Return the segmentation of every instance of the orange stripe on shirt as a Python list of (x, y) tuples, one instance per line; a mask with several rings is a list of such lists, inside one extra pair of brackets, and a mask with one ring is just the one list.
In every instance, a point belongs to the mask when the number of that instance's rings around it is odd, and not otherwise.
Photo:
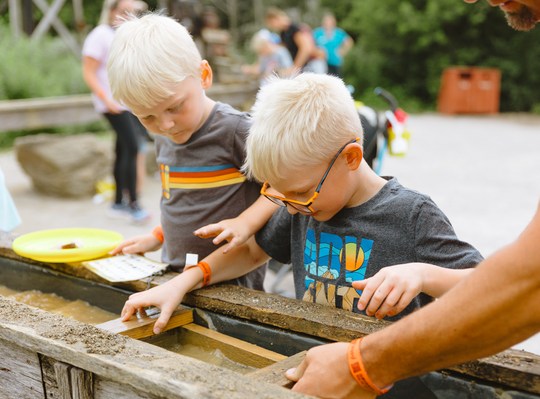
[(189, 178), (171, 177), (169, 181), (172, 183), (185, 183), (189, 184), (214, 182), (223, 181), (236, 178), (243, 176), (240, 172), (236, 172), (225, 175), (211, 177)]
[(197, 178), (208, 177), (219, 176), (234, 173), (239, 171), (235, 168), (222, 169), (224, 170), (205, 172), (170, 172), (170, 177), (179, 178), (188, 178), (192, 177)]

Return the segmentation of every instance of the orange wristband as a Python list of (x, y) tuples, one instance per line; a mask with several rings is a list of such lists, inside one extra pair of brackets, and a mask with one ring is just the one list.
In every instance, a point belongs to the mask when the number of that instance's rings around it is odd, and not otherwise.
[(384, 394), (388, 392), (390, 388), (392, 388), (393, 384), (390, 386), (382, 390), (377, 387), (371, 380), (367, 374), (361, 357), (360, 346), (362, 338), (360, 338), (352, 341), (349, 345), (347, 353), (348, 362), (350, 371), (352, 375), (361, 387), (367, 390), (374, 392), (379, 396)]
[(203, 288), (209, 285), (211, 277), (211, 269), (207, 263), (202, 261), (195, 266), (197, 266), (202, 270), (203, 274), (203, 283), (202, 288)]
[(152, 232), (151, 234), (155, 237), (162, 243), (164, 242), (164, 240), (163, 231), (161, 226), (157, 226)]
[(99, 90), (96, 94), (100, 99), (105, 99), (106, 96), (103, 90)]

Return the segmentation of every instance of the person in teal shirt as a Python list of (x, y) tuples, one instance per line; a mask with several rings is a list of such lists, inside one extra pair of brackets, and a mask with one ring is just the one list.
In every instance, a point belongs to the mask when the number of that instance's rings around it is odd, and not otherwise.
[(313, 35), (317, 46), (325, 51), (328, 65), (328, 74), (329, 74), (341, 77), (341, 68), (343, 64), (343, 56), (347, 53), (354, 43), (352, 39), (343, 29), (336, 27), (336, 20), (333, 14), (326, 14), (322, 20), (322, 26), (313, 30)]

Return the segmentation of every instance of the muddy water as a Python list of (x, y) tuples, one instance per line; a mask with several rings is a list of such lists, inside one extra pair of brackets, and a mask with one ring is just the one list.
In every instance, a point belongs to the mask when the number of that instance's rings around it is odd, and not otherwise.
[(252, 367), (239, 363), (235, 362), (227, 357), (217, 348), (206, 348), (198, 344), (186, 344), (178, 343), (170, 347), (167, 347), (167, 349), (176, 353), (203, 361), (207, 363), (226, 368), (239, 373), (244, 374), (257, 370), (257, 368)]
[(47, 294), (36, 290), (19, 292), (0, 285), (0, 295), (10, 298), (22, 303), (71, 318), (84, 323), (94, 325), (100, 324), (119, 317), (120, 316), (100, 309), (80, 300), (72, 301), (67, 300), (55, 294)]

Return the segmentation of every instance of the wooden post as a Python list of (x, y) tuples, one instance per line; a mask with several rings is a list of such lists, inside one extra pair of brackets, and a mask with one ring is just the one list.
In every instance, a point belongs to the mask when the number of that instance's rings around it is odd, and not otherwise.
[(83, 42), (83, 37), (82, 33), (85, 26), (84, 16), (83, 1), (84, 0), (72, 0), (72, 2), (74, 14), (75, 23), (78, 34), (78, 41), (81, 46)]
[(22, 34), (22, 25), (23, 27), (22, 18), (22, 13), (20, 0), (8, 0), (9, 10), (9, 16), (12, 33), (15, 39), (18, 39)]
[(231, 33), (232, 40), (235, 45), (238, 41), (238, 13), (237, 15), (238, 7), (238, 0), (227, 0), (227, 12), (229, 19), (229, 29)]
[(164, 10), (168, 12), (168, 1), (166, 0), (158, 0), (158, 9), (161, 10), (163, 9)]
[[(32, 34), (32, 39), (40, 39), (49, 29), (53, 21), (57, 16), (59, 12), (63, 6), (66, 0), (54, 0), (50, 8), (47, 4), (47, 10)], [(39, 8), (38, 2), (35, 3)]]
[(91, 372), (74, 367), (71, 370), (71, 377), (72, 399), (94, 399), (93, 390), (93, 376)]
[(80, 47), (69, 31), (57, 16), (65, 0), (55, 0), (50, 8), (46, 0), (33, 0), (37, 7), (43, 12), (44, 16), (32, 34), (32, 39), (39, 39), (49, 28), (51, 24), (65, 43), (71, 50), (76, 57), (80, 60), (82, 59)]
[(62, 362), (58, 362), (54, 364), (54, 368), (60, 397), (59, 399), (72, 399), (71, 390), (71, 382), (70, 371), (72, 366)]
[(258, 27), (262, 26), (263, 22), (264, 14), (264, 10), (262, 0), (253, 0), (253, 4), (254, 14), (255, 21)]

